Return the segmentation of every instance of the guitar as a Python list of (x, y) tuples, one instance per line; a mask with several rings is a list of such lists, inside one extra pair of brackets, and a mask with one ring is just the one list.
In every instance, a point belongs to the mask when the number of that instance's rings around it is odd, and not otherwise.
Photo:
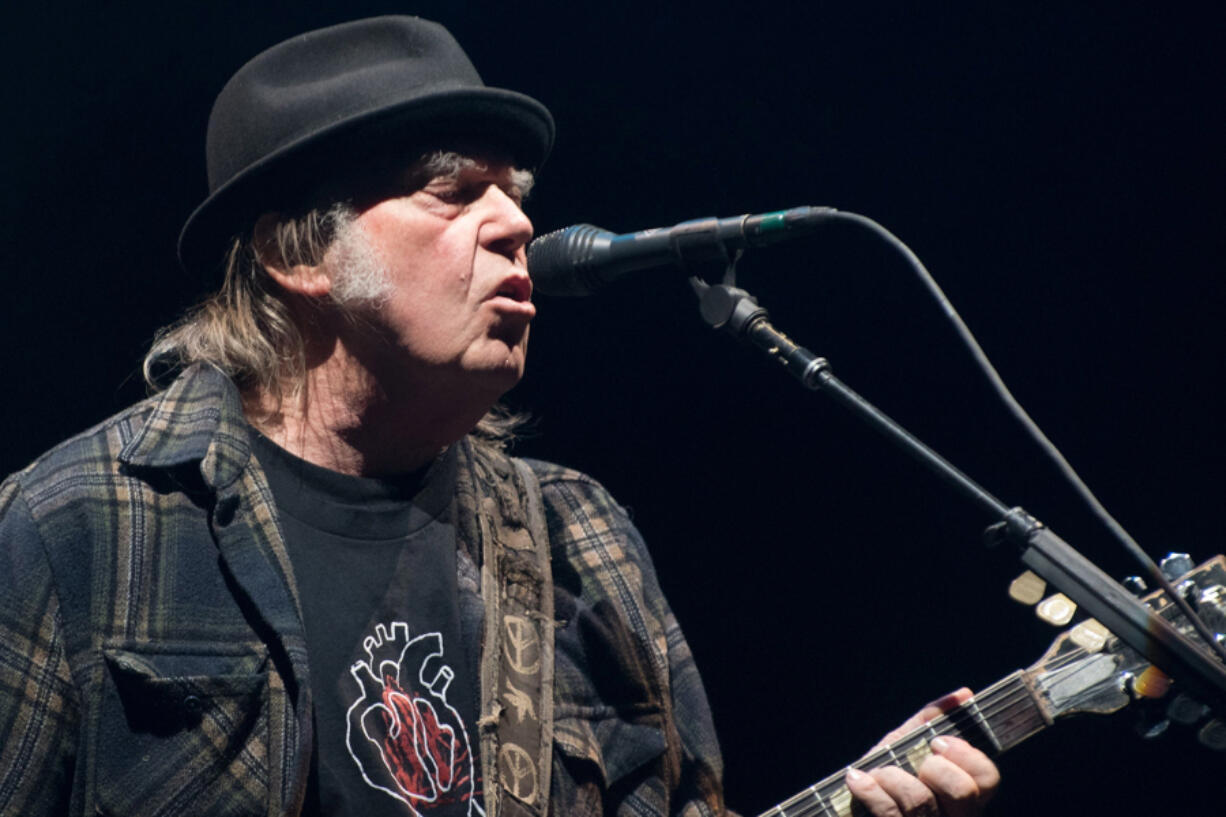
[[(1163, 697), (1172, 683), (1165, 675), (1091, 618), (1058, 636), (1043, 657), (1027, 669), (1017, 671), (974, 695), (970, 700), (895, 741), (868, 754), (852, 765), (862, 771), (895, 765), (913, 774), (931, 753), (929, 741), (944, 734), (963, 738), (990, 755), (1002, 754), (1066, 716), (1083, 713), (1106, 714), (1115, 712), (1137, 699)], [(865, 813), (844, 785), (845, 768), (764, 812), (759, 817), (845, 817)], [(1173, 583), (1181, 593), (1191, 593), (1210, 629), (1226, 633), (1226, 557), (1220, 555), (1181, 575)], [(1181, 626), (1178, 608), (1158, 591), (1145, 596), (1143, 601), (1183, 632), (1192, 632), (1191, 625)], [(1201, 730), (1201, 741), (1213, 749), (1226, 750), (1226, 723), (1211, 719)], [(1205, 710), (1193, 701), (1180, 702), (1185, 720), (1196, 721)], [(1072, 604), (1059, 595), (1042, 603), (1048, 607)]]

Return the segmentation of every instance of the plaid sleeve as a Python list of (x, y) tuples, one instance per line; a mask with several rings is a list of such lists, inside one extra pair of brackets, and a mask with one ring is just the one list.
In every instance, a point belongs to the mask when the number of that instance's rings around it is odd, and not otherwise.
[(677, 764), (667, 776), (671, 781), (668, 790), (631, 805), (630, 811), (642, 814), (669, 814), (687, 817), (711, 817), (726, 814), (722, 789), (723, 764), (705, 690), (684, 635), (660, 587), (650, 555), (638, 531), (623, 508), (599, 484), (578, 472), (533, 462), (541, 481), (555, 548), (564, 548), (583, 588), (585, 599), (606, 599), (614, 603), (654, 658), (652, 662), (667, 697), (665, 732), (676, 736), (677, 743), (670, 752)]
[(645, 596), (664, 634), (671, 700), (671, 716), (681, 742), (681, 762), (680, 775), (672, 806), (674, 814), (690, 817), (736, 816), (725, 809), (723, 798), (723, 763), (706, 691), (684, 634), (661, 589), (647, 548), (636, 528), (627, 517), (628, 535), (635, 561), (641, 566)]
[(60, 621), (59, 601), (42, 542), (21, 492), (17, 477), (0, 484), (0, 814), (38, 815), (67, 813), (80, 711), (68, 666)]

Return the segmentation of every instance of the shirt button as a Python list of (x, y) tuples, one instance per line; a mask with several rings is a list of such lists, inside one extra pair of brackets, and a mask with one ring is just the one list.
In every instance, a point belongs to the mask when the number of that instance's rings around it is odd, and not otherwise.
[(201, 699), (195, 695), (188, 695), (183, 698), (182, 703), (183, 708), (190, 714), (198, 714), (201, 710), (203, 706)]

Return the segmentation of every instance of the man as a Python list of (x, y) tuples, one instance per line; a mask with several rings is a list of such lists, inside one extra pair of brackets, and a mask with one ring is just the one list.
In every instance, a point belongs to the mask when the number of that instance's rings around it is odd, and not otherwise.
[[(145, 372), (160, 393), (49, 452), (0, 488), (0, 645), (0, 812), (7, 814), (722, 814), (721, 763), (703, 688), (639, 536), (621, 508), (592, 479), (557, 466), (515, 460), (502, 452), (510, 421), (491, 407), (522, 376), (532, 306), (524, 252), (533, 230), (520, 205), (553, 140), (553, 120), (535, 99), (485, 85), (444, 28), (415, 18), (384, 17), (311, 32), (267, 50), (236, 72), (213, 107), (208, 136), (209, 197), (188, 220), (179, 243), (188, 270), (222, 275), (219, 293), (156, 339)], [(945, 738), (916, 778), (892, 768), (849, 775), (848, 786), (876, 814), (975, 814), (997, 785), (994, 765), (970, 745)], [(963, 692), (918, 715), (915, 724), (964, 696)]]

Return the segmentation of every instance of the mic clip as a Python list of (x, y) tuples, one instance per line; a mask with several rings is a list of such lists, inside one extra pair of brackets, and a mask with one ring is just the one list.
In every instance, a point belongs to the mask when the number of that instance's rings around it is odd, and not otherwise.
[[(695, 238), (713, 230), (702, 229), (708, 222), (712, 228), (717, 224), (717, 219), (704, 219), (692, 223), (696, 229), (682, 231), (672, 239), (672, 249), (679, 266), (690, 272), (689, 282), (699, 301), (700, 313), (705, 323), (715, 329), (726, 328), (736, 336), (742, 333), (750, 317), (759, 314), (765, 316), (766, 312), (749, 293), (736, 287), (736, 266), (744, 254), (743, 248), (737, 248), (730, 254), (727, 246), (722, 242), (696, 241)], [(698, 244), (710, 253), (711, 247), (717, 248), (714, 254), (707, 254), (702, 260), (702, 264), (711, 274), (717, 265), (723, 267), (722, 284), (715, 286), (709, 284), (695, 268), (694, 259), (686, 256), (686, 248), (689, 243)]]
[(736, 336), (742, 335), (748, 327), (758, 319), (767, 317), (767, 310), (759, 305), (756, 299), (746, 291), (727, 284), (708, 285), (696, 278), (691, 278), (692, 282), (697, 281), (702, 284), (703, 289), (699, 294), (699, 311), (704, 322), (714, 329), (725, 329)]

